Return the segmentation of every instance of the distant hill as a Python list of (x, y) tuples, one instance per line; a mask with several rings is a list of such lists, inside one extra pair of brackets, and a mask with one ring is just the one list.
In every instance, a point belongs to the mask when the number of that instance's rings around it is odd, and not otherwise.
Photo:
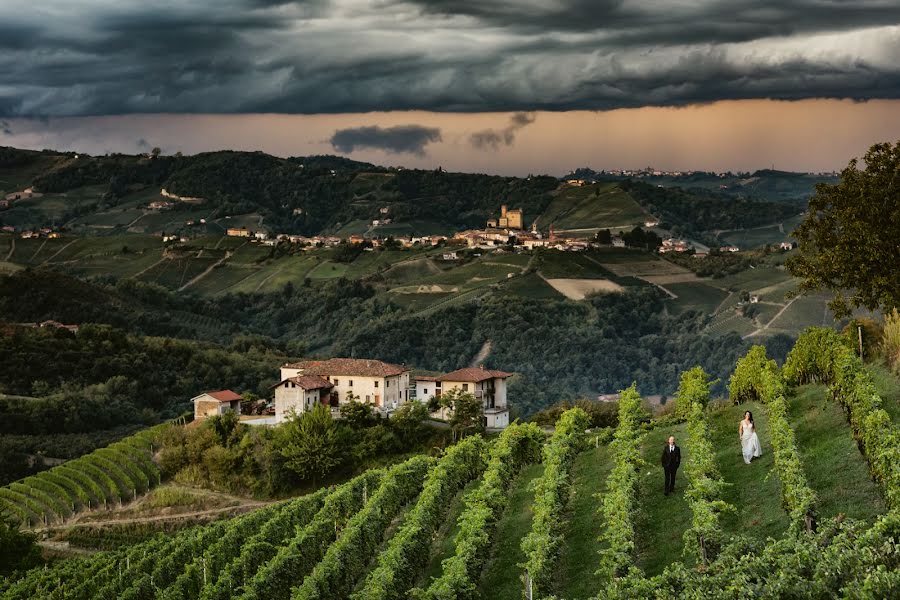
[[(557, 230), (591, 235), (600, 228), (630, 228), (651, 217), (662, 218), (682, 233), (713, 244), (713, 231), (776, 225), (802, 211), (803, 200), (765, 200), (753, 195), (736, 195), (709, 188), (707, 175), (680, 182), (695, 189), (660, 187), (643, 180), (610, 181), (582, 187), (568, 186), (547, 175), (523, 178), (429, 170), (392, 169), (335, 156), (278, 158), (259, 152), (218, 151), (186, 156), (109, 155), (96, 157), (68, 152), (32, 151), (0, 147), (0, 197), (32, 188), (35, 195), (25, 195), (0, 212), (0, 225), (23, 229), (51, 226), (90, 235), (175, 233), (220, 235), (228, 227), (246, 226), (281, 233), (387, 236), (444, 233), (483, 226), (489, 217), (497, 217), (501, 204), (523, 209), (526, 228), (534, 222), (545, 232), (552, 224)], [(803, 175), (759, 172), (742, 184), (745, 189), (788, 191), (761, 195), (788, 195), (791, 190), (811, 187)], [(168, 206), (168, 210), (150, 209), (152, 203)]]
[(797, 206), (805, 206), (805, 201), (814, 193), (816, 185), (820, 183), (837, 183), (838, 175), (794, 172), (769, 169), (758, 170), (752, 173), (719, 173), (698, 171), (680, 175), (664, 174), (659, 176), (646, 171), (637, 176), (628, 176), (584, 168), (578, 168), (561, 179), (575, 178), (590, 181), (619, 181), (629, 179), (667, 188), (676, 187), (698, 192), (714, 192), (728, 197), (758, 200), (783, 202)]

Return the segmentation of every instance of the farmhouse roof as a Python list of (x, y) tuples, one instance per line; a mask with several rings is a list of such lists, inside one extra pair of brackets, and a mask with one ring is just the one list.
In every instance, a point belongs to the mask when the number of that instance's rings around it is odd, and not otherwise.
[(335, 386), (329, 381), (319, 376), (313, 375), (298, 375), (300, 376), (289, 377), (272, 387), (276, 387), (286, 382), (292, 382), (303, 389), (307, 390), (326, 389), (330, 389)]
[(220, 402), (227, 402), (238, 401), (243, 399), (240, 395), (230, 390), (222, 390), (218, 391), (207, 392), (196, 397), (194, 399), (204, 396), (208, 396)]
[(486, 369), (483, 367), (474, 367), (464, 368), (439, 376), (436, 381), (448, 381), (479, 382), (495, 378), (499, 378), (504, 379), (510, 377), (512, 373), (496, 370)]
[(283, 365), (287, 368), (295, 368), (300, 370), (302, 375), (308, 375), (331, 376), (335, 375), (352, 376), (386, 377), (399, 375), (410, 370), (406, 367), (371, 359), (333, 358), (325, 360), (304, 361)]

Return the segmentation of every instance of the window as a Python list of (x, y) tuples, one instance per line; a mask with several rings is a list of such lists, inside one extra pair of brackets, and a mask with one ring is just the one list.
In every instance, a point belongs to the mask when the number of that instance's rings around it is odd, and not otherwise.
[(462, 390), (465, 392), (467, 392), (469, 388), (468, 384), (467, 383), (463, 383), (462, 386)]
[(442, 386), (441, 382), (440, 381), (436, 381), (435, 383), (435, 387), (437, 388), (441, 388)]
[(348, 383), (349, 387), (353, 387), (353, 380), (349, 380)]
[[(338, 386), (339, 385), (339, 381), (338, 379), (334, 379), (333, 382), (334, 386)], [(352, 383), (351, 384), (352, 386)]]
[(375, 380), (374, 385), (375, 388), (378, 388), (379, 387), (379, 383), (378, 380)]
[(365, 400), (367, 403), (370, 402), (370, 395), (367, 394), (365, 397)]
[(384, 387), (390, 387), (390, 380), (386, 380), (386, 386)]
[(423, 391), (424, 396), (427, 397), (428, 395), (428, 389), (426, 388), (424, 388)]

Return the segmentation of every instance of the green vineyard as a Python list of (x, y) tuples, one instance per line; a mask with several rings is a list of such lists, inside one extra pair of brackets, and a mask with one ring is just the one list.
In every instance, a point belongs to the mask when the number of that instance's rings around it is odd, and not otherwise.
[(0, 488), (0, 514), (24, 527), (30, 527), (61, 522), (79, 512), (131, 500), (160, 483), (161, 474), (152, 457), (154, 446), (158, 447), (158, 441), (166, 425), (160, 425), (143, 431), (81, 457)]
[[(514, 423), (493, 440), (470, 435), (436, 457), (416, 456), (393, 466), (369, 470), (347, 482), (234, 517), (166, 534), (117, 550), (62, 560), (0, 584), (0, 597), (8, 599), (205, 599), (438, 600), (492, 598), (687, 598), (691, 599), (796, 598), (900, 598), (900, 434), (868, 370), (839, 333), (811, 328), (802, 335), (781, 368), (757, 345), (737, 364), (729, 386), (731, 403), (711, 401), (709, 376), (698, 367), (682, 374), (673, 412), (654, 420), (649, 417), (635, 385), (622, 392), (616, 429), (589, 432), (587, 415), (578, 407), (564, 413), (551, 434), (530, 423)], [(128, 498), (154, 484), (158, 476), (147, 449), (154, 435), (148, 432), (2, 489), (3, 507), (23, 523), (60, 518), (87, 506)], [(676, 435), (685, 457), (674, 495), (663, 498), (659, 452), (669, 435)], [(755, 411), (764, 455), (746, 466), (737, 443), (737, 424), (744, 410)]]

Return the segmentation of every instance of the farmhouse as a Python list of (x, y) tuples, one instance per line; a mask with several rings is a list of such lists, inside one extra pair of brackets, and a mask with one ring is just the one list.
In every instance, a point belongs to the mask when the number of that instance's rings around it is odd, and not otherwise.
[[(513, 374), (502, 371), (486, 369), (483, 365), (478, 367), (463, 368), (434, 378), (424, 377), (416, 377), (416, 395), (419, 400), (426, 401), (432, 396), (439, 397), (450, 390), (457, 389), (473, 394), (476, 398), (482, 400), (486, 428), (504, 428), (509, 425), (509, 411), (507, 401), (506, 379)], [(448, 413), (444, 408), (431, 415), (438, 418), (448, 418)]]
[(230, 411), (240, 416), (240, 403), (243, 397), (230, 390), (217, 391), (204, 393), (197, 396), (192, 399), (194, 406), (194, 419), (197, 420), (211, 416), (220, 415)]
[(335, 386), (331, 382), (319, 376), (313, 375), (298, 375), (286, 379), (275, 385), (275, 423), (281, 423), (292, 413), (299, 414), (312, 409), (314, 405), (319, 404), (329, 405), (330, 401), (330, 395)]
[(410, 370), (405, 367), (370, 359), (333, 358), (325, 360), (313, 360), (287, 364), (281, 367), (281, 383), (276, 390), (276, 414), (284, 414), (291, 395), (280, 390), (296, 389), (281, 385), (296, 377), (317, 376), (331, 385), (327, 393), (327, 404), (335, 409), (348, 402), (351, 395), (359, 401), (372, 405), (381, 412), (387, 414), (409, 399)]
[(249, 229), (241, 227), (242, 228), (229, 228), (225, 231), (227, 236), (236, 237), (251, 237), (251, 232)]

